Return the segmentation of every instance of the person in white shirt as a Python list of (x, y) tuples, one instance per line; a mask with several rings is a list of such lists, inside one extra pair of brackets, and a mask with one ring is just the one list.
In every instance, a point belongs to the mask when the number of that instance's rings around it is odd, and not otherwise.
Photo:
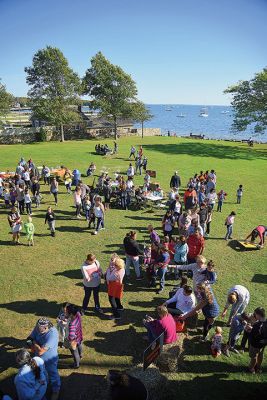
[(186, 285), (182, 288), (180, 288), (176, 291), (175, 295), (165, 302), (163, 305), (167, 306), (167, 308), (170, 313), (171, 314), (175, 315), (179, 315), (184, 314), (189, 312), (195, 307), (196, 303), (196, 298), (193, 292), (193, 291), (192, 287)]
[(226, 316), (228, 308), (232, 305), (227, 325), (231, 326), (230, 325), (232, 320), (237, 314), (242, 314), (245, 310), (249, 303), (250, 299), (250, 294), (248, 290), (248, 289), (241, 285), (234, 285), (228, 292), (227, 299), (222, 315), (223, 319)]
[(135, 172), (134, 173), (134, 168), (130, 162), (128, 169), (127, 170), (127, 174), (128, 178), (131, 177), (133, 177)]

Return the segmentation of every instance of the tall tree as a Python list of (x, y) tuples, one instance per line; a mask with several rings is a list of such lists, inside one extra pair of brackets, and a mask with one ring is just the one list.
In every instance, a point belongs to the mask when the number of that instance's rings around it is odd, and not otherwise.
[(64, 141), (64, 125), (79, 121), (80, 118), (77, 112), (70, 107), (79, 103), (79, 96), (81, 89), (81, 85), (79, 77), (70, 67), (67, 60), (61, 51), (57, 48), (47, 47), (38, 51), (34, 56), (32, 66), (24, 68), (27, 75), (26, 80), (30, 87), (28, 94), (33, 111), (34, 116), (39, 119), (55, 125), (61, 132), (61, 140)]
[[(7, 91), (5, 85), (2, 84), (0, 79), (0, 116), (4, 116), (8, 113), (13, 102), (13, 96), (9, 93)], [(2, 121), (3, 120), (0, 120), (0, 125)]]
[(137, 102), (132, 104), (132, 118), (137, 122), (141, 123), (141, 128), (142, 132), (141, 134), (143, 139), (144, 135), (144, 122), (147, 121), (151, 120), (153, 117), (153, 116), (146, 107), (145, 104), (139, 101)]
[(91, 68), (88, 69), (83, 79), (84, 89), (84, 94), (88, 94), (91, 98), (91, 105), (93, 109), (99, 110), (101, 115), (104, 116), (113, 121), (115, 135), (115, 139), (117, 139), (117, 128), (118, 118), (126, 118), (131, 116), (132, 109), (131, 104), (136, 101), (137, 90), (135, 82), (132, 80), (131, 76), (126, 73), (118, 66), (111, 64), (100, 51), (91, 59)]
[(246, 81), (241, 81), (237, 84), (230, 87), (223, 92), (233, 94), (233, 98), (231, 104), (234, 109), (234, 118), (232, 128), (233, 130), (242, 131), (246, 130), (249, 125), (253, 127), (255, 133), (264, 133), (267, 127), (267, 68), (264, 68), (262, 72), (255, 74), (253, 79)]

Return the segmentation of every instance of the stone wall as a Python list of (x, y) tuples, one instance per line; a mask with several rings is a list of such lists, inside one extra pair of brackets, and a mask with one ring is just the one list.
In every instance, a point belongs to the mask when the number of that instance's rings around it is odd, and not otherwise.
[[(144, 128), (143, 131), (144, 137), (147, 136), (161, 136), (161, 129), (159, 128)], [(137, 131), (138, 136), (141, 136), (142, 134), (142, 129), (140, 128), (138, 128)]]

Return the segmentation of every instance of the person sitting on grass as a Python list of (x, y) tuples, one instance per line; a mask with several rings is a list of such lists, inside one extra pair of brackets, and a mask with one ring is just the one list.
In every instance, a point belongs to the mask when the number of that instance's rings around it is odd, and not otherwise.
[(196, 303), (196, 298), (193, 292), (192, 287), (185, 285), (177, 290), (175, 294), (169, 299), (162, 304), (166, 306), (170, 314), (175, 315), (180, 315), (185, 314), (190, 311), (195, 307)]
[(206, 342), (208, 338), (208, 332), (212, 327), (215, 321), (219, 314), (219, 306), (211, 288), (203, 283), (196, 286), (197, 296), (200, 300), (194, 309), (187, 313), (181, 316), (181, 320), (185, 320), (193, 315), (199, 311), (197, 310), (201, 310), (205, 318), (203, 325), (203, 332), (202, 336), (201, 341)]
[(164, 344), (168, 344), (176, 342), (177, 338), (176, 328), (176, 324), (172, 316), (168, 311), (166, 306), (162, 305), (157, 307), (157, 312), (160, 319), (154, 319), (147, 315), (143, 322), (143, 323), (147, 330), (148, 338), (150, 343), (154, 341), (158, 336), (164, 333)]

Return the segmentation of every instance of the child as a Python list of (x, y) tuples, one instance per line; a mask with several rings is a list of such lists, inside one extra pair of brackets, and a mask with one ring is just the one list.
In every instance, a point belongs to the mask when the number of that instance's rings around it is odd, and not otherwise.
[(215, 330), (215, 334), (212, 338), (211, 351), (213, 357), (215, 358), (221, 355), (222, 337), (222, 328), (220, 327), (216, 327)]
[(241, 204), (241, 200), (243, 193), (243, 185), (239, 185), (238, 189), (237, 190), (237, 204)]
[(214, 266), (215, 266), (213, 261), (211, 259), (207, 264), (207, 268), (203, 270), (204, 271), (200, 273), (204, 275), (205, 275), (204, 280), (205, 284), (207, 285), (211, 285), (215, 283), (217, 279), (217, 275), (215, 271), (214, 270)]
[(84, 201), (84, 205), (85, 215), (87, 222), (89, 222), (90, 212), (91, 206), (91, 202), (89, 196), (86, 196)]
[(151, 261), (151, 245), (149, 244), (144, 247), (144, 266), (147, 267), (150, 265)]
[(55, 237), (55, 215), (51, 207), (48, 207), (47, 212), (45, 218), (45, 225), (47, 221), (48, 222), (49, 228), (51, 232), (51, 236), (54, 237)]
[(88, 226), (89, 230), (91, 228), (91, 224), (93, 224), (93, 228), (95, 231), (96, 225), (95, 226), (96, 217), (95, 219), (94, 209), (92, 206), (89, 212)]
[(32, 202), (30, 194), (29, 195), (29, 190), (27, 189), (25, 189), (25, 196), (24, 196), (26, 208), (26, 212), (30, 215), (32, 215), (32, 210), (31, 206)]
[(233, 210), (228, 216), (225, 221), (225, 225), (227, 228), (226, 237), (225, 235), (225, 240), (232, 239), (231, 234), (232, 236), (233, 228), (234, 221), (236, 214)]
[(64, 347), (64, 342), (65, 340), (68, 336), (67, 327), (68, 329), (68, 323), (67, 306), (70, 304), (66, 302), (67, 303), (63, 303), (57, 318), (56, 320), (57, 322), (57, 327), (59, 334), (59, 342), (62, 342), (61, 347)]
[(32, 219), (29, 215), (28, 217), (28, 222), (24, 224), (24, 228), (26, 233), (28, 242), (28, 246), (34, 246), (33, 235), (34, 237), (34, 230), (35, 230), (34, 226), (32, 222)]
[(225, 199), (227, 195), (227, 193), (222, 190), (217, 194), (218, 199), (217, 212), (221, 212), (222, 210), (222, 206)]
[(4, 191), (4, 199), (6, 208), (9, 208), (10, 204), (10, 193), (8, 188), (7, 187)]

